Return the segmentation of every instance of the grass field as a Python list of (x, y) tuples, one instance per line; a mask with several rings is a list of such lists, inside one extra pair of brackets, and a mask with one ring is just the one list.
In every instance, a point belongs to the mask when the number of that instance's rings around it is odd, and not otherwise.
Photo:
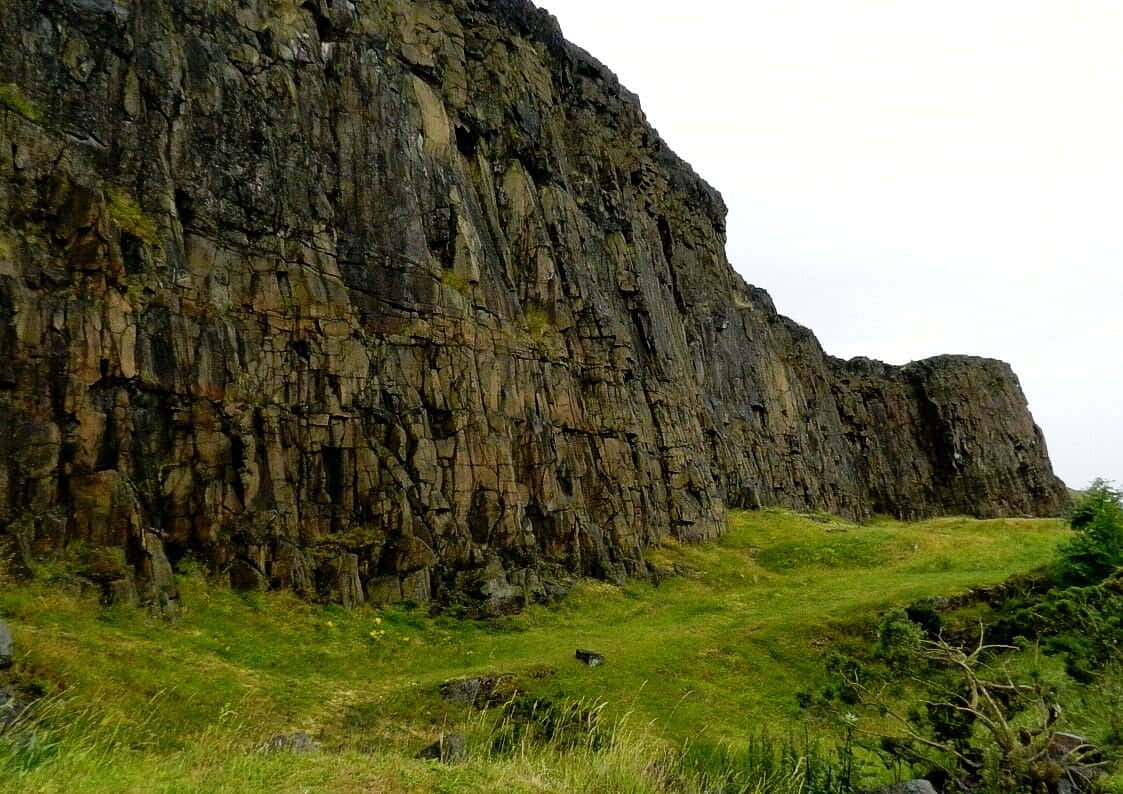
[[(488, 622), (429, 617), (426, 610), (360, 608), (352, 611), (303, 603), (283, 593), (236, 594), (193, 573), (182, 576), (183, 616), (171, 624), (130, 608), (104, 608), (47, 582), (9, 587), (0, 592), (0, 609), (17, 642), (16, 674), (49, 697), (37, 747), (0, 745), (0, 789), (26, 791), (636, 791), (666, 790), (658, 760), (667, 748), (737, 747), (764, 729), (780, 734), (804, 731), (794, 694), (825, 684), (822, 657), (846, 627), (872, 622), (878, 611), (928, 596), (954, 594), (1036, 568), (1049, 560), (1066, 533), (1060, 521), (1018, 519), (983, 521), (951, 518), (908, 524), (886, 520), (858, 526), (830, 518), (767, 510), (731, 515), (729, 532), (719, 541), (701, 546), (665, 545), (650, 554), (652, 565), (675, 576), (618, 587), (587, 581), (557, 606), (531, 608), (521, 615)], [(497, 755), (485, 747), (486, 714), (442, 701), (436, 687), (448, 678), (497, 672), (516, 674), (520, 686), (533, 694), (594, 704), (618, 738), (609, 749), (564, 759), (550, 752)], [(471, 755), (455, 766), (413, 758), (444, 732), (467, 732)], [(256, 751), (268, 737), (303, 730), (322, 744), (322, 752), (304, 755)], [(576, 647), (589, 647), (606, 655), (606, 665), (590, 669), (573, 659)], [(831, 725), (811, 725), (809, 731), (829, 737)]]

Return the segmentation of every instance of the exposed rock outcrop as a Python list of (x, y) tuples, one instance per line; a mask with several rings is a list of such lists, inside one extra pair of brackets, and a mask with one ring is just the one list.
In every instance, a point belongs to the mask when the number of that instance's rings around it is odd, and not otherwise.
[(783, 505), (845, 514), (1056, 513), (1065, 497), (1013, 373), (1000, 362), (948, 357), (901, 367), (829, 358), (807, 330), (778, 315), (766, 293), (742, 282), (724, 259), (725, 209), (720, 196), (668, 150), (611, 72), (563, 39), (553, 18), (523, 0), (143, 0), (7, 0), (0, 13), (0, 520), (36, 554), (70, 543), (125, 547), (131, 565), (150, 579), (148, 600), (173, 599), (166, 564), (189, 551), (246, 587), (278, 586), (349, 602), (440, 597), (466, 591), (500, 611), (546, 595), (557, 571), (617, 577), (643, 570), (641, 549), (667, 535), (702, 540), (722, 531), (726, 506)]
[(11, 666), (13, 658), (13, 643), (10, 631), (7, 625), (4, 621), (0, 620), (0, 669), (4, 669)]

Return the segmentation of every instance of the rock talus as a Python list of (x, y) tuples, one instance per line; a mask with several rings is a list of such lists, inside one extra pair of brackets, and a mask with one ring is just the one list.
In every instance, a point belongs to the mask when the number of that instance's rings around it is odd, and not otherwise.
[(157, 595), (168, 592), (171, 566), (190, 553), (242, 587), (283, 587), (348, 603), (473, 595), (498, 612), (549, 594), (557, 570), (617, 578), (644, 570), (641, 550), (665, 536), (702, 540), (720, 534), (728, 506), (782, 505), (844, 514), (1055, 514), (1065, 499), (1015, 376), (1000, 362), (953, 356), (898, 367), (828, 358), (810, 332), (779, 315), (765, 292), (743, 283), (725, 259), (725, 208), (719, 195), (666, 147), (610, 71), (563, 39), (554, 19), (524, 0), (257, 0), (6, 0), (0, 11), (0, 520), (15, 549), (47, 554), (73, 543), (124, 549), (128, 563)]

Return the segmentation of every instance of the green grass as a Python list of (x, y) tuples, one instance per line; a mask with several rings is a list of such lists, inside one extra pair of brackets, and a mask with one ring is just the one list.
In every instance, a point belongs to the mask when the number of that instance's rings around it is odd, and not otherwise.
[(471, 298), (471, 285), (467, 278), (453, 269), (446, 269), (441, 271), (441, 283), (445, 286), (459, 294), (463, 297)]
[(31, 121), (38, 122), (42, 120), (43, 114), (33, 101), (28, 98), (16, 84), (9, 83), (0, 85), (0, 106), (5, 107)]
[[(282, 592), (240, 596), (195, 574), (182, 578), (184, 616), (171, 625), (136, 609), (106, 608), (47, 584), (34, 583), (0, 591), (0, 612), (13, 628), (19, 652), (16, 674), (57, 697), (56, 714), (85, 716), (44, 721), (58, 749), (0, 778), (0, 785), (27, 791), (230, 791), (240, 790), (509, 791), (656, 791), (667, 747), (740, 749), (763, 727), (797, 731), (801, 716), (793, 693), (825, 685), (822, 657), (844, 630), (887, 607), (997, 582), (1050, 561), (1065, 534), (1060, 521), (940, 519), (913, 525), (886, 521), (861, 526), (768, 510), (734, 514), (723, 539), (700, 547), (670, 543), (650, 553), (653, 566), (680, 573), (655, 584), (633, 581), (622, 587), (587, 581), (555, 607), (532, 607), (519, 616), (486, 622), (428, 616), (423, 610), (362, 608), (352, 611), (304, 603)], [(498, 756), (485, 752), (486, 717), (441, 700), (435, 688), (448, 677), (510, 671), (532, 695), (599, 703), (617, 738), (606, 752), (586, 751), (579, 764), (547, 751)], [(466, 730), (475, 749), (469, 762), (451, 767), (413, 759), (417, 751), (445, 732)], [(325, 751), (315, 756), (261, 755), (253, 750), (271, 735), (303, 730), (322, 741)], [(608, 657), (603, 667), (587, 668), (572, 658), (576, 647), (592, 647)], [(0, 742), (0, 773), (20, 758)]]
[(535, 341), (541, 341), (553, 328), (548, 315), (544, 310), (537, 308), (529, 308), (524, 311), (524, 324), (527, 332)]

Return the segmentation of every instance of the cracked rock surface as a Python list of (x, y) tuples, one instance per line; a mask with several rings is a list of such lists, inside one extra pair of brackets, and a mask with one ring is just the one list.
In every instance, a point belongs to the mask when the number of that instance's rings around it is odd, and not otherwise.
[(524, 0), (6, 0), (0, 13), (0, 520), (19, 550), (45, 555), (72, 543), (123, 548), (148, 600), (175, 599), (170, 566), (189, 553), (245, 588), (282, 587), (347, 603), (467, 598), (493, 614), (551, 596), (567, 574), (617, 578), (646, 571), (641, 550), (668, 535), (695, 541), (720, 534), (728, 506), (780, 505), (862, 518), (872, 514), (1055, 514), (1066, 499), (1014, 373), (1000, 361), (948, 356), (899, 367), (827, 357), (811, 333), (777, 313), (768, 295), (737, 277), (725, 258), (725, 208), (720, 195), (668, 150), (613, 74), (563, 38), (553, 18)]

